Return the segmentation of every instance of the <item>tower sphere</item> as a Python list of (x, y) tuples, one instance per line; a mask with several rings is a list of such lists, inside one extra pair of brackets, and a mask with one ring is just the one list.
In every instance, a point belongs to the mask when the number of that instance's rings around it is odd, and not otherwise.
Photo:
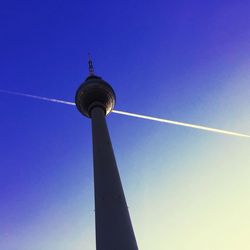
[(102, 108), (104, 111), (106, 115), (110, 113), (114, 107), (116, 98), (115, 93), (112, 87), (106, 82), (99, 77), (94, 75), (89, 75), (91, 76), (87, 77), (83, 84), (81, 84), (76, 93), (75, 100), (76, 105), (79, 111), (79, 112), (88, 117), (91, 117), (91, 111), (94, 107), (98, 106)]

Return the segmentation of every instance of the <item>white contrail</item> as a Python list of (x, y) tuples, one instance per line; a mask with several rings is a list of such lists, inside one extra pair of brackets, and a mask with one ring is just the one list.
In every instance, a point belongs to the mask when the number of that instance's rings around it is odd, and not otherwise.
[(75, 105), (75, 103), (73, 102), (66, 101), (58, 99), (50, 98), (39, 96), (28, 94), (11, 91), (3, 90), (0, 89), (0, 92), (9, 94), (14, 95), (22, 96), (31, 98), (36, 99), (43, 100), (45, 101), (58, 103), (70, 105)]
[[(175, 125), (189, 127), (202, 130), (229, 135), (243, 137), (250, 138), (250, 135), (223, 130), (199, 125), (192, 124), (181, 122), (175, 121), (159, 118), (143, 115), (127, 112), (116, 110), (112, 110), (112, 113), (120, 114), (122, 115), (134, 117), (144, 119), (160, 122), (164, 123), (173, 124)], [(0, 92), (9, 94), (14, 95), (22, 96), (50, 102), (58, 103), (75, 106), (75, 103), (58, 99), (44, 97), (28, 94), (18, 92), (3, 90), (0, 89)]]
[(122, 111), (114, 110), (111, 112), (115, 113), (128, 116), (150, 120), (156, 121), (164, 123), (173, 124), (175, 125), (189, 127), (197, 129), (204, 130), (212, 132), (218, 133), (235, 136), (245, 137), (250, 138), (250, 135), (243, 134), (229, 131), (213, 128), (208, 127), (199, 125), (192, 124), (181, 122), (164, 119), (148, 116), (131, 113)]

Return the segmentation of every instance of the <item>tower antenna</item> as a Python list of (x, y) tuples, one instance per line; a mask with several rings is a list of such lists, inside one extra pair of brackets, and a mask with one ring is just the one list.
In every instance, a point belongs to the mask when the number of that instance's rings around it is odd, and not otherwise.
[(95, 75), (94, 74), (94, 69), (91, 55), (92, 54), (88, 53), (88, 65), (90, 77), (91, 76)]

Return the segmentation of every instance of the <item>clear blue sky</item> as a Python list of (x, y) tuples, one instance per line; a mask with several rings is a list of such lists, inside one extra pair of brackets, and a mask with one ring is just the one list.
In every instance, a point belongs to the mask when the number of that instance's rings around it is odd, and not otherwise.
[[(96, 73), (113, 85), (117, 95), (116, 109), (241, 132), (250, 134), (250, 60), (250, 1), (198, 1), (59, 1), (12, 1), (2, 2), (0, 9), (0, 28), (1, 32), (0, 49), (0, 89), (10, 90), (73, 101), (76, 89), (87, 76), (87, 52), (92, 51)], [(222, 135), (111, 114), (107, 119), (139, 247), (143, 250), (236, 250), (249, 250), (250, 219), (249, 214), (250, 141), (246, 139)], [(44, 102), (0, 93), (0, 250), (95, 250), (92, 153), (90, 121), (79, 114), (75, 107)]]

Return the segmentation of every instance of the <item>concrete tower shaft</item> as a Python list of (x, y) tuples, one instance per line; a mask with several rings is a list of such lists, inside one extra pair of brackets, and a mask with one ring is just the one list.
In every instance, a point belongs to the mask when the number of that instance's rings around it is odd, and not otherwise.
[(96, 233), (96, 250), (138, 250), (130, 218), (118, 170), (105, 118), (104, 111), (98, 107), (94, 107), (91, 112), (92, 121), (93, 153), (94, 160), (95, 200)]

